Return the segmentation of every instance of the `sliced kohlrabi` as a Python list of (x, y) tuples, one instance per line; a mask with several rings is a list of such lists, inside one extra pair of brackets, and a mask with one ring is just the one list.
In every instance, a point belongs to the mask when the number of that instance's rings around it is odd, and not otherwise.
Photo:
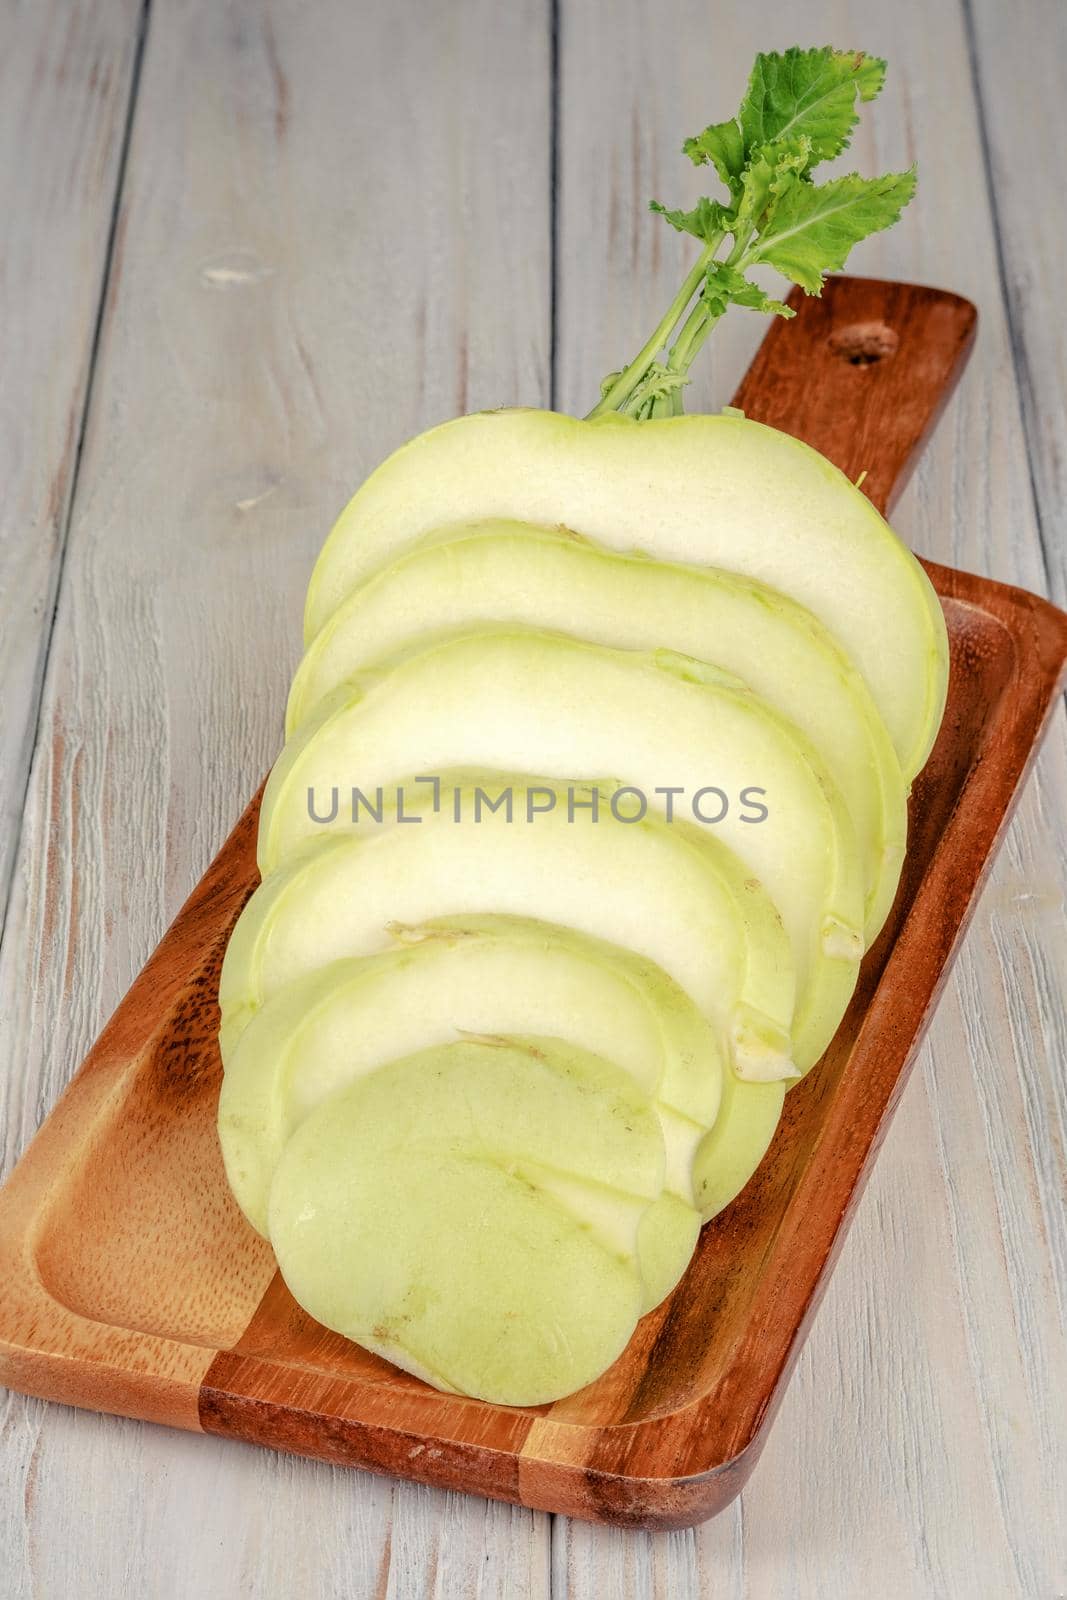
[(309, 644), (355, 586), (442, 524), (497, 518), (572, 529), (616, 550), (643, 552), (660, 560), (710, 565), (748, 575), (786, 594), (816, 615), (844, 647), (867, 682), (896, 749), (906, 784), (923, 765), (940, 723), (947, 686), (947, 636), (940, 603), (921, 566), (859, 489), (823, 456), (787, 434), (736, 415), (669, 417), (640, 422), (612, 413), (583, 421), (545, 411), (518, 409), (475, 414), (443, 424), (405, 444), (372, 473), (340, 516), (317, 561), (307, 596), (304, 637)]
[[(254, 1013), (282, 986), (339, 958), (379, 952), (393, 944), (391, 929), (457, 914), (502, 914), (559, 924), (631, 950), (662, 968), (692, 996), (720, 1030), (742, 1079), (790, 1077), (789, 1039), (796, 985), (789, 943), (778, 913), (758, 882), (709, 830), (654, 813), (623, 823), (609, 807), (618, 785), (529, 779), (522, 774), (443, 772), (436, 788), (412, 779), (401, 781), (406, 814), (419, 823), (398, 823), (393, 810), (361, 831), (331, 833), (325, 828), (259, 886), (240, 915), (227, 948), (220, 981), (221, 1049), (226, 1061)], [(513, 799), (510, 818), (500, 802), (505, 795)]]
[(907, 797), (896, 753), (862, 676), (828, 630), (807, 609), (753, 579), (714, 569), (661, 562), (610, 551), (566, 530), (493, 521), (438, 530), (356, 587), (327, 620), (308, 649), (292, 685), (286, 722), (290, 736), (319, 710), (325, 697), (353, 674), (410, 644), (422, 630), (490, 622), (515, 622), (574, 634), (593, 642), (630, 649), (671, 649), (709, 662), (735, 674), (808, 737), (824, 759), (850, 811), (864, 859), (867, 884), (865, 934), (868, 945), (878, 933), (892, 904), (907, 841)]
[(557, 1040), (537, 1039), (455, 1041), (383, 1066), (319, 1105), (291, 1136), (275, 1172), (268, 1209), (269, 1232), (283, 1276), (296, 1299), (316, 1320), (440, 1387), (503, 1404), (539, 1405), (579, 1389), (603, 1372), (624, 1349), (646, 1300), (637, 1245), (641, 1219), (661, 1190), (665, 1161), (658, 1122), (640, 1088), (621, 1068)]
[[(550, 785), (507, 774), (475, 780), (464, 774), (444, 774), (435, 811), (432, 788), (408, 781), (406, 814), (422, 818), (417, 825), (386, 821), (367, 830), (315, 839), (258, 887), (239, 919), (226, 952), (220, 986), (222, 1059), (231, 1064), (244, 1032), (265, 1004), (295, 981), (341, 959), (391, 949), (397, 924), (417, 924), (456, 913), (501, 913), (563, 925), (627, 948), (661, 968), (695, 1000), (716, 1031), (726, 1066), (722, 1089), (730, 1104), (729, 1129), (718, 1117), (716, 1141), (728, 1145), (729, 1159), (714, 1157), (718, 1182), (701, 1205), (705, 1218), (731, 1173), (740, 1188), (759, 1162), (777, 1127), (787, 1080), (796, 1074), (789, 1053), (795, 979), (789, 945), (778, 914), (757, 881), (706, 829), (651, 813), (637, 823), (618, 822), (608, 806), (614, 786)], [(513, 797), (513, 820), (480, 802)], [(526, 822), (530, 798), (543, 808)]]
[(267, 1201), (273, 1172), (291, 1133), (318, 1104), (381, 1064), (466, 1035), (547, 1034), (565, 1039), (621, 1065), (649, 1097), (660, 1120), (666, 1152), (665, 1192), (646, 1217), (642, 1231), (655, 1245), (641, 1252), (650, 1308), (668, 1295), (689, 1262), (697, 1227), (693, 1184), (706, 1188), (707, 1174), (693, 1174), (694, 1153), (715, 1121), (721, 1095), (722, 1063), (716, 1032), (695, 1003), (661, 969), (632, 953), (567, 929), (523, 919), (473, 916), (395, 930), (398, 947), (376, 955), (337, 962), (288, 984), (260, 1011), (243, 1033), (228, 1065), (219, 1106), (219, 1132), (231, 1189), (252, 1225), (266, 1234)]
[[(308, 799), (357, 788), (371, 795), (412, 771), (431, 775), (450, 765), (484, 770), (499, 767), (559, 777), (617, 771), (638, 793), (634, 802), (693, 816), (736, 854), (773, 899), (789, 935), (798, 976), (793, 1029), (794, 1060), (802, 1070), (813, 1065), (831, 1039), (852, 993), (863, 948), (863, 875), (852, 823), (839, 791), (817, 752), (789, 722), (727, 674), (672, 652), (617, 651), (537, 630), (488, 626), (455, 636), (429, 639), (384, 667), (356, 676), (330, 698), (322, 715), (290, 740), (270, 775), (262, 804), (259, 841), (260, 870), (267, 874), (304, 841), (330, 826), (314, 821)], [(758, 793), (763, 816), (745, 804)], [(352, 825), (342, 807), (333, 826)]]

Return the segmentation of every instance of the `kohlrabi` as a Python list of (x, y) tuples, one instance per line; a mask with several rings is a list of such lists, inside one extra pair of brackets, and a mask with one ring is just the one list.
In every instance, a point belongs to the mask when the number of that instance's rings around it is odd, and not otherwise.
[(251, 1222), (270, 1236), (289, 1290), (315, 1318), (442, 1388), (513, 1405), (549, 1402), (595, 1379), (622, 1351), (638, 1320), (682, 1275), (701, 1221), (715, 1216), (746, 1184), (773, 1138), (788, 1084), (818, 1061), (849, 1004), (862, 955), (890, 911), (904, 854), (907, 786), (928, 757), (944, 708), (949, 657), (941, 608), (922, 568), (856, 486), (807, 445), (739, 414), (683, 415), (691, 363), (730, 305), (791, 317), (766, 275), (774, 272), (814, 295), (860, 239), (895, 222), (915, 190), (915, 172), (814, 181), (814, 169), (847, 149), (860, 106), (882, 89), (884, 62), (824, 47), (758, 56), (738, 114), (685, 141), (685, 153), (721, 184), (691, 209), (652, 208), (693, 242), (694, 261), (663, 319), (582, 420), (531, 408), (485, 412), (444, 423), (403, 446), (366, 480), (330, 533), (308, 585), (304, 659), (290, 693), (287, 744), (263, 795), (258, 856), (264, 879), (235, 926), (220, 980), (224, 1084), (219, 1129), (233, 1189)]

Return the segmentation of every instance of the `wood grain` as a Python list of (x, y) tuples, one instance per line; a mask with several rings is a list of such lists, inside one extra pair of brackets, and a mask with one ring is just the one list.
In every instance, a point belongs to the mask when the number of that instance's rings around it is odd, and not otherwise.
[(37, 713), (60, 570), (131, 89), (140, 11), (140, 0), (118, 0), (104, 7), (91, 3), (16, 5), (9, 0), (0, 9), (0, 215), (4, 222), (0, 272), (0, 325), (3, 329), (3, 386), (0, 395), (0, 763), (0, 927), (6, 902), (37, 721)]
[[(0, 957), (1, 1081), (7, 1162), (22, 1148), (221, 841), (279, 744), (285, 684), (298, 652), (302, 593), (313, 556), (339, 506), (377, 458), (413, 432), (463, 407), (549, 398), (549, 27), (542, 0), (443, 8), (414, 1), (316, 6), (194, 3), (153, 8), (121, 206), (121, 231), (103, 327), (7, 938)], [(84, 1417), (10, 1397), (5, 1412), (6, 1487), (0, 1506), (6, 1596), (120, 1593), (130, 1581), (144, 1595), (353, 1592), (439, 1581), (463, 1593), (477, 1580), (532, 1598), (547, 1593), (548, 1519), (505, 1507), (469, 1509), (446, 1494), (286, 1464), (266, 1452), (200, 1441), (197, 1453), (171, 1431)], [(61, 45), (64, 30), (40, 8), (40, 33)], [(116, 28), (114, 0), (101, 0), (98, 27)], [(67, 291), (53, 282), (49, 305), (58, 319)], [(21, 56), (9, 69), (32, 81), (34, 60)], [(30, 426), (17, 437), (28, 453), (40, 443)]]
[[(792, 1091), (768, 1157), (740, 1198), (703, 1231), (693, 1263), (675, 1294), (645, 1319), (617, 1364), (589, 1388), (550, 1407), (508, 1409), (439, 1393), (320, 1328), (295, 1305), (274, 1272), (270, 1249), (241, 1221), (225, 1181), (213, 1123), (221, 1070), (216, 1041), (218, 972), (233, 922), (255, 884), (256, 797), (87, 1059), (71, 1088), (0, 1194), (0, 1267), (9, 1290), (0, 1312), (0, 1374), (15, 1388), (475, 1493), (626, 1527), (687, 1527), (725, 1508), (749, 1477), (876, 1152), (1067, 665), (1067, 616), (1032, 595), (930, 565), (948, 620), (953, 666), (943, 732), (912, 794), (909, 851), (894, 912), (865, 961), (852, 1005), (821, 1065)], [(818, 306), (794, 297), (795, 321), (774, 329), (738, 394), (751, 415), (773, 417), (853, 473), (858, 454), (885, 440), (884, 458), (902, 474), (959, 371), (974, 328), (974, 308), (958, 297), (843, 278)], [(878, 329), (883, 359), (858, 367), (841, 348), (858, 326)], [(802, 375), (818, 385), (820, 406), (798, 405)], [(873, 490), (883, 499), (894, 491), (888, 469)]]

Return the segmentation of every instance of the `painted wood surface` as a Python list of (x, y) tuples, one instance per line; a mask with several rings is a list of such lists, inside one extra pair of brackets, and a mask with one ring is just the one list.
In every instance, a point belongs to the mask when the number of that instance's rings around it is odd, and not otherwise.
[[(298, 655), (300, 599), (313, 554), (338, 507), (376, 459), (415, 431), (458, 410), (516, 400), (547, 401), (549, 356), (550, 34), (544, 5), (318, 4), (227, 4), (202, 1), (153, 8), (148, 33), (38, 742), (0, 981), (7, 1159), (23, 1146), (228, 830), (278, 746), (286, 682)], [(548, 1518), (279, 1460), (273, 1453), (102, 1419), (86, 1434), (82, 1415), (6, 1398), (0, 1592), (9, 1595), (192, 1595), (465, 1592), (475, 1578), (491, 1593), (540, 1596), (548, 1591)]]
[[(1064, 249), (1064, 209), (1061, 201), (1058, 156), (1067, 142), (1067, 104), (1062, 91), (1062, 65), (1067, 56), (1067, 8), (1053, 0), (1024, 0), (1018, 9), (992, 0), (968, 0), (976, 95), (981, 107), (990, 204), (997, 223), (998, 265), (1008, 318), (1014, 374), (1025, 421), (1025, 439), (1050, 594), (1062, 605), (1067, 591), (1067, 322), (1058, 310), (1057, 263)], [(1027, 151), (1029, 200), (1018, 181), (1020, 153)]]
[[(113, 273), (0, 978), (6, 1159), (22, 1147), (217, 843), (274, 748), (307, 562), (336, 504), (372, 459), (417, 427), (466, 405), (548, 397), (551, 66), (547, 6), (397, 4), (365, 6), (268, 6), (159, 5), (152, 13)], [(7, 1399), (0, 1537), (10, 1594), (451, 1594), (675, 1596), (1049, 1596), (1067, 1590), (1061, 1517), (1065, 1491), (1064, 966), (1065, 750), (1061, 716), (1031, 783), (760, 1466), (736, 1508), (695, 1533), (654, 1536), (592, 1529), (198, 1438)], [(745, 6), (560, 0), (556, 346), (559, 404), (586, 409), (599, 379), (641, 338), (681, 257), (680, 245), (643, 213), (646, 196), (694, 192), (676, 144), (735, 102), (756, 45), (831, 38), (889, 55), (894, 76), (854, 149), (861, 168), (922, 158), (921, 211), (857, 256), (858, 269), (948, 285), (979, 303), (983, 328), (968, 378), (895, 519), (922, 552), (1043, 591), (1047, 589), (1031, 481), (1036, 416), (1056, 403), (1049, 285), (1059, 260), (1040, 229), (1019, 230), (1016, 259), (1030, 286), (1031, 362), (1048, 376), (1025, 417), (998, 264), (971, 53), (1000, 170), (1020, 143), (1051, 162), (1053, 101), (1030, 92), (1028, 73), (1057, 74), (1054, 0), (1015, 7), (949, 4), (799, 3)], [(720, 332), (702, 399), (724, 401), (761, 330), (737, 312)], [(132, 61), (134, 22), (108, 0), (96, 8)], [(26, 602), (4, 590), (4, 641)], [(43, 457), (42, 433), (25, 425), (19, 448)], [(1057, 188), (1043, 188), (1052, 227)]]
[(0, 323), (3, 350), (0, 407), (0, 928), (2, 924), (24, 800), (71, 501), (137, 54), (139, 0), (20, 5), (9, 2), (0, 7)]

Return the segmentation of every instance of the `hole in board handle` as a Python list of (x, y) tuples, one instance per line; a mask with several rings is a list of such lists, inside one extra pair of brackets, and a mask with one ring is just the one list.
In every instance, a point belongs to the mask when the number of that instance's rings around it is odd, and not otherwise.
[(828, 345), (833, 354), (854, 366), (865, 367), (892, 357), (899, 347), (899, 337), (893, 329), (883, 322), (875, 321), (850, 324), (835, 331), (828, 339)]

